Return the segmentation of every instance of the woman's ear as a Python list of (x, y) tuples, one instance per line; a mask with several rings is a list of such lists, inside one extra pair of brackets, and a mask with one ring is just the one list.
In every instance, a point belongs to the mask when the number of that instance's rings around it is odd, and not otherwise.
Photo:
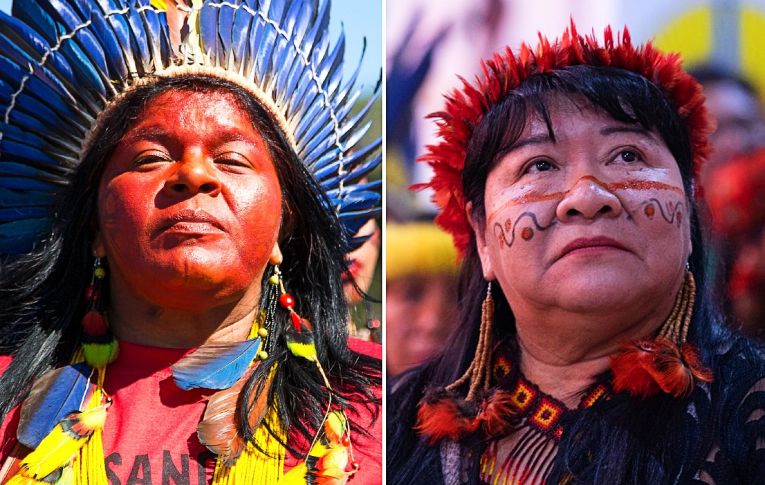
[(487, 245), (484, 230), (485, 232), (485, 224), (477, 219), (474, 215), (472, 202), (468, 202), (465, 209), (468, 220), (473, 231), (476, 236), (476, 244), (479, 257), (481, 261), (483, 276), (486, 281), (492, 281), (496, 279), (489, 254), (489, 249)]
[(275, 242), (268, 262), (272, 265), (277, 265), (281, 264), (283, 260), (283, 256), (279, 246), (278, 242)]

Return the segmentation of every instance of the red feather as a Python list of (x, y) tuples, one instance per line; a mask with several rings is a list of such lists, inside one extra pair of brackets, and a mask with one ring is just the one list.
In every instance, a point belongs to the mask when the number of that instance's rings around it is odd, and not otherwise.
[(517, 421), (515, 417), (515, 409), (512, 403), (511, 395), (508, 391), (496, 390), (485, 399), (482, 404), (482, 409), (479, 415), (482, 425), (488, 436), (499, 436), (507, 434), (512, 428)]
[(704, 368), (695, 349), (689, 344), (683, 344), (682, 349), (666, 338), (658, 338), (654, 340), (639, 340), (626, 346), (616, 355), (611, 357), (611, 367), (613, 375), (613, 387), (615, 392), (626, 392), (634, 396), (645, 397), (661, 392), (677, 397), (688, 395), (692, 391), (695, 379), (709, 383), (712, 379), (712, 373)]
[(475, 432), (480, 424), (480, 420), (476, 418), (477, 410), (475, 404), (459, 397), (454, 393), (444, 390), (427, 392), (419, 404), (417, 418), (417, 423), (415, 427), (419, 434), (427, 439), (430, 447), (443, 439), (448, 439), (455, 441)]

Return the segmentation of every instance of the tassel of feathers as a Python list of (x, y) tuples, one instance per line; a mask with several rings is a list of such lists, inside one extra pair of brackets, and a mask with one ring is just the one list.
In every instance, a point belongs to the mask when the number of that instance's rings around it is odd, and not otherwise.
[(613, 389), (617, 392), (626, 392), (634, 396), (644, 398), (662, 392), (675, 397), (687, 396), (692, 391), (695, 381), (710, 382), (713, 377), (710, 371), (703, 366), (696, 350), (691, 344), (686, 343), (679, 346), (670, 340), (660, 337), (654, 340), (644, 339), (629, 344), (623, 347), (619, 353), (611, 357), (611, 367), (613, 375)]
[(278, 485), (345, 485), (348, 480), (358, 469), (358, 464), (353, 461), (348, 425), (345, 415), (339, 411), (332, 411), (327, 416), (320, 436), (312, 446), (306, 460), (292, 469), (284, 475)]
[(415, 428), (428, 442), (430, 447), (444, 439), (456, 442), (479, 433), (483, 437), (489, 437), (500, 436), (509, 432), (518, 421), (516, 417), (509, 392), (499, 389), (483, 392), (478, 400), (467, 400), (454, 391), (441, 388), (427, 391), (418, 406), (417, 419)]
[[(81, 450), (89, 444), (92, 436), (100, 434), (106, 419), (107, 410), (112, 401), (104, 396), (98, 389), (92, 395), (88, 406), (85, 410), (72, 412), (68, 415), (49, 432), (34, 450), (21, 461), (19, 472), (8, 483), (12, 485), (17, 485), (42, 482), (47, 483), (73, 483), (72, 481), (61, 482), (63, 475), (75, 474), (71, 467), (77, 467)], [(103, 469), (103, 456), (100, 461)], [(97, 444), (100, 448), (100, 440)]]

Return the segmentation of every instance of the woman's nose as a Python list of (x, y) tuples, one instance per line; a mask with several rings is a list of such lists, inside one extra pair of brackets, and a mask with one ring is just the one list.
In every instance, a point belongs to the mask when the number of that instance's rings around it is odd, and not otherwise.
[(221, 182), (218, 176), (217, 171), (212, 160), (203, 154), (197, 151), (193, 151), (185, 155), (183, 159), (176, 162), (176, 168), (174, 174), (167, 181), (164, 189), (173, 194), (179, 194), (191, 196), (202, 193), (214, 196), (220, 192), (221, 188)]
[(588, 219), (594, 219), (602, 216), (615, 218), (621, 215), (623, 208), (621, 201), (613, 191), (604, 183), (594, 177), (586, 176), (579, 179), (564, 196), (557, 206), (556, 215), (561, 222), (571, 221), (577, 218)]

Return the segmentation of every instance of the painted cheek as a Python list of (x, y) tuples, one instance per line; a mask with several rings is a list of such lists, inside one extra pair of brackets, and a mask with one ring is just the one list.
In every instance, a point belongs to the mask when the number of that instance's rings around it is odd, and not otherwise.
[(282, 215), (282, 202), (280, 186), (275, 174), (262, 177), (258, 184), (246, 184), (231, 190), (231, 197), (240, 202), (236, 208), (235, 213), (240, 222), (240, 229), (239, 244), (243, 262), (248, 262), (249, 270), (254, 274), (260, 271), (269, 258), (274, 245), (277, 241)]
[(510, 202), (494, 213), (487, 223), (492, 227), (493, 235), (500, 249), (509, 249), (523, 242), (532, 242), (537, 236), (557, 223), (556, 219), (550, 214), (553, 209), (550, 203), (523, 204)]
[(150, 240), (148, 232), (150, 225), (152, 202), (154, 192), (146, 184), (133, 179), (127, 175), (112, 179), (106, 183), (99, 201), (100, 228), (109, 253), (114, 258), (122, 259), (125, 264), (135, 263), (148, 253)]

